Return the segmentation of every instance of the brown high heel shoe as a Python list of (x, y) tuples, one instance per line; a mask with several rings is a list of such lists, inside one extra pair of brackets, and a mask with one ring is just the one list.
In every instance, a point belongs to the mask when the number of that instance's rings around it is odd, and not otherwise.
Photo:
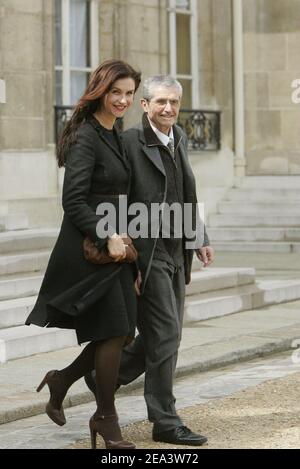
[(40, 392), (46, 383), (48, 385), (50, 393), (50, 397), (49, 401), (46, 406), (46, 412), (50, 419), (58, 425), (63, 426), (66, 422), (64, 411), (62, 405), (61, 405), (60, 409), (56, 409), (51, 402), (51, 400), (55, 394), (55, 392), (61, 392), (62, 382), (58, 374), (58, 370), (52, 370), (47, 373), (38, 387), (36, 391)]
[[(91, 445), (92, 449), (96, 449), (96, 441), (97, 433), (102, 436), (105, 443), (106, 449), (135, 449), (136, 447), (133, 443), (126, 441), (122, 439), (121, 431), (118, 422), (118, 418), (117, 414), (107, 415), (100, 415), (94, 414), (91, 418), (89, 422), (90, 431), (91, 439)], [(111, 435), (114, 433), (118, 434), (118, 441), (111, 440)]]

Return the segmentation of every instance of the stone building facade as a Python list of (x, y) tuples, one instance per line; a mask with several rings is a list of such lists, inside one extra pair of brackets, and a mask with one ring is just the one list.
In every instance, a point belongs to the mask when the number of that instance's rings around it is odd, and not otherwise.
[[(122, 58), (143, 72), (143, 77), (156, 73), (173, 73), (184, 85), (183, 107), (194, 110), (203, 109), (221, 112), (221, 148), (215, 151), (191, 151), (190, 157), (198, 182), (199, 199), (205, 202), (207, 212), (211, 211), (233, 183), (235, 176), (246, 174), (300, 174), (300, 133), (298, 129), (300, 107), (291, 102), (291, 82), (299, 76), (300, 50), (298, 46), (300, 37), (297, 19), (300, 13), (300, 0), (16, 0), (0, 0), (0, 78), (6, 82), (6, 104), (0, 104), (0, 213), (25, 213), (31, 226), (55, 225), (60, 216), (59, 199), (63, 171), (57, 169), (55, 158), (54, 105), (72, 105), (79, 98), (91, 70), (107, 58)], [(141, 115), (139, 90), (133, 107), (125, 118), (125, 129), (136, 122)], [(240, 37), (236, 25), (241, 25)], [(245, 127), (239, 125), (242, 118)]]

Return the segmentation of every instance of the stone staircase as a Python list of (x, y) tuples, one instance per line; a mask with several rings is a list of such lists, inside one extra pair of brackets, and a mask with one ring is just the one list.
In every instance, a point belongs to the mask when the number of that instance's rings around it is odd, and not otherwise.
[(218, 204), (218, 213), (210, 215), (208, 224), (210, 238), (217, 251), (255, 252), (300, 253), (300, 176), (249, 176), (237, 181), (234, 188), (229, 190), (224, 200)]
[[(60, 214), (58, 209), (57, 198), (53, 197), (47, 206), (47, 199), (34, 200), (14, 201), (0, 202), (0, 362), (75, 346), (77, 342), (74, 331), (24, 326), (24, 322), (35, 302), (51, 250), (57, 238)], [(209, 216), (209, 234), (213, 244), (217, 250), (232, 250), (300, 252), (300, 177), (279, 178), (273, 177), (247, 177), (230, 190), (226, 200), (219, 204), (219, 213)], [(254, 268), (237, 267), (226, 267), (202, 269), (199, 261), (195, 260), (193, 268), (192, 283), (188, 286), (185, 307), (185, 324), (294, 300), (300, 299), (300, 279), (267, 279), (256, 280)]]
[[(58, 229), (54, 228), (12, 231), (0, 232), (0, 362), (29, 356), (34, 354), (53, 351), (77, 345), (76, 337), (74, 331), (49, 328), (29, 327), (24, 325), (24, 321), (34, 304), (52, 248), (57, 237)], [(227, 315), (272, 304), (293, 300), (300, 298), (300, 281), (295, 280), (270, 282), (266, 281), (256, 282), (254, 268), (212, 268), (200, 270), (200, 264), (196, 259), (192, 279), (192, 283), (188, 286), (185, 309), (185, 323), (193, 322), (215, 317)]]
[(58, 228), (49, 228), (47, 229), (36, 229), (4, 232), (0, 232), (0, 362), (5, 362), (6, 360), (23, 357), (37, 353), (50, 351), (74, 345), (74, 333), (69, 331), (24, 326), (24, 322), (33, 306), (42, 281), (44, 272), (53, 246), (58, 234)]

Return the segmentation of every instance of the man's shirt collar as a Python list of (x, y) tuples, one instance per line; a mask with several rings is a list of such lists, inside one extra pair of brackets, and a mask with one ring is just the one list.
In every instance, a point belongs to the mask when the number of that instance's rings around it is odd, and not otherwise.
[(148, 116), (147, 116), (149, 123), (152, 129), (156, 135), (163, 145), (168, 146), (170, 138), (172, 138), (174, 142), (174, 136), (173, 127), (171, 127), (169, 134), (170, 135), (167, 135), (162, 132), (158, 129), (157, 129)]

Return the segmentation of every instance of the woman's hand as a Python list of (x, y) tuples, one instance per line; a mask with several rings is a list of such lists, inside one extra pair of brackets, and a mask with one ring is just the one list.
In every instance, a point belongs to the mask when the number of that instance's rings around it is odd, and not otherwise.
[(109, 254), (114, 260), (114, 262), (118, 262), (126, 257), (126, 247), (123, 241), (122, 237), (115, 233), (115, 234), (110, 237), (107, 243), (107, 247)]

